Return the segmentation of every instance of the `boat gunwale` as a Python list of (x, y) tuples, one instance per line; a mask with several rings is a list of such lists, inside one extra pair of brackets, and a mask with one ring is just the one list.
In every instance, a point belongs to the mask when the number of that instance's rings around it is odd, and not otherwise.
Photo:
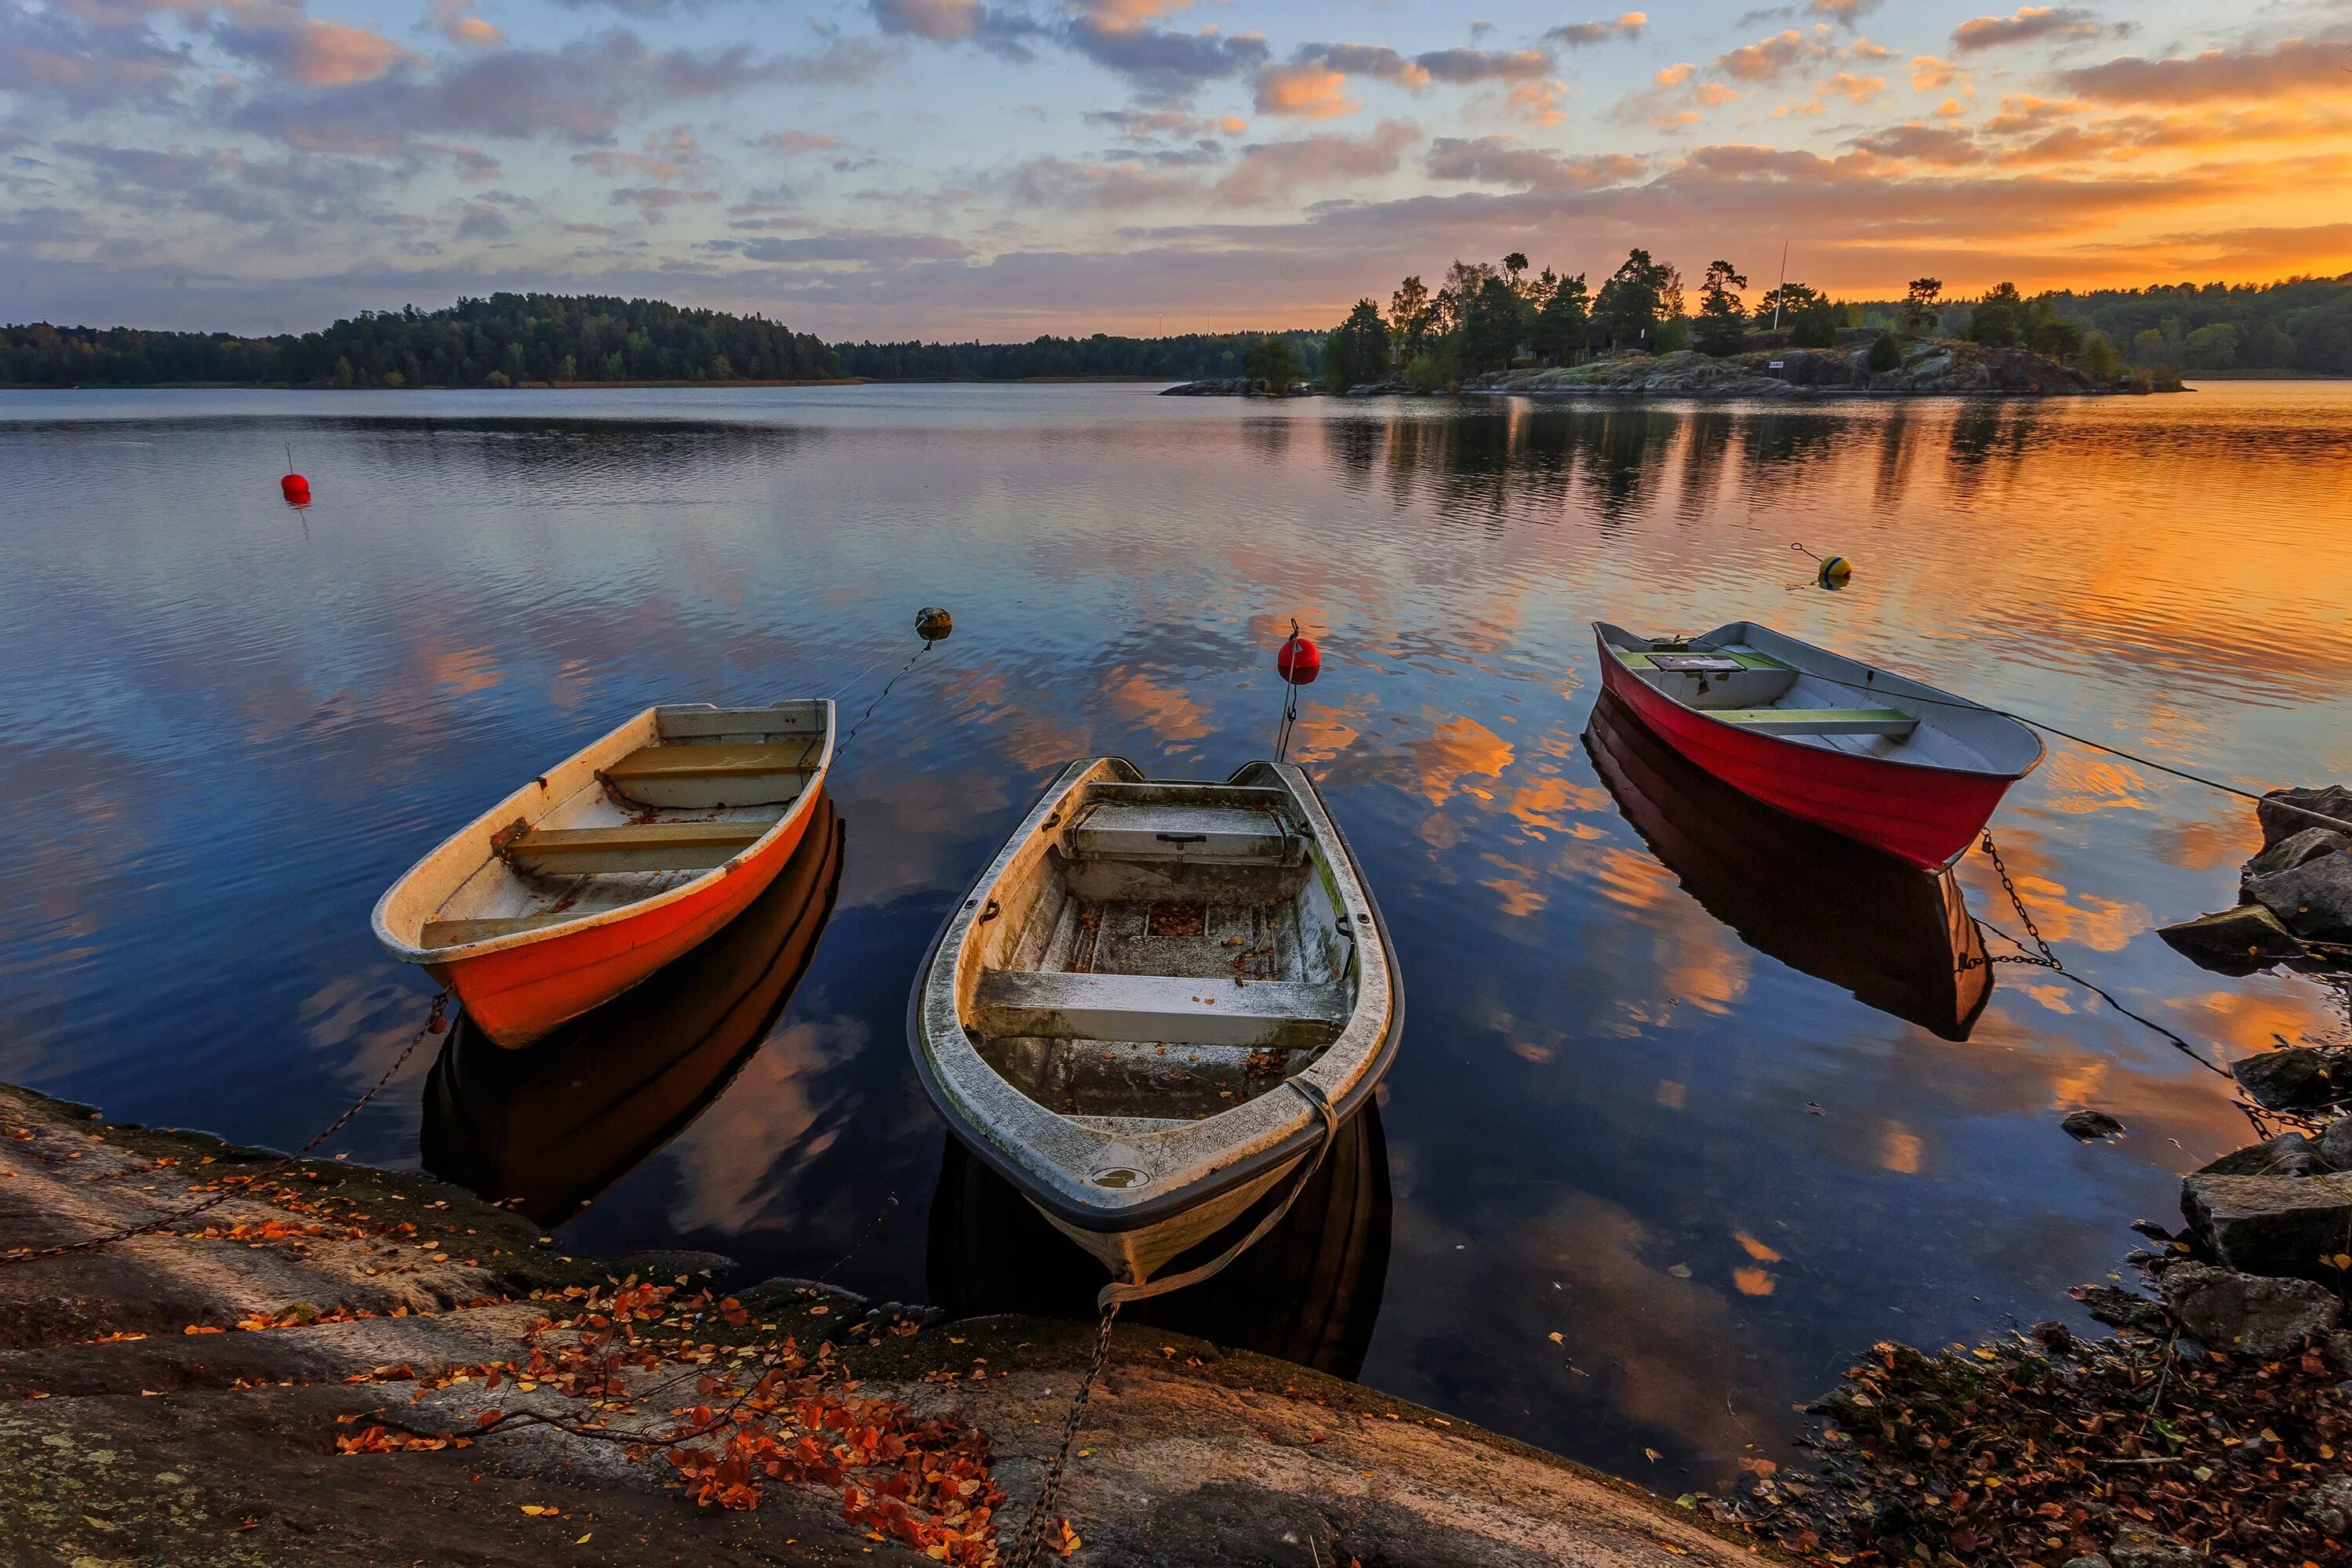
[[(1736, 627), (1762, 631), (1806, 651), (1859, 666), (1918, 689), (1918, 694), (1889, 689), (1887, 697), (1945, 704), (2011, 723), (2033, 742), (2033, 755), (2014, 772), (1992, 766), (1972, 768), (1802, 744), (1802, 738), (1731, 722), (1684, 700), (1664, 688), (1644, 680), (1641, 684), (1682, 711), (1703, 718), (1718, 730), (1773, 742), (1810, 757), (1829, 756), (1950, 776), (2017, 782), (2032, 773), (2047, 757), (2047, 745), (2031, 724), (2012, 715), (1890, 669), (1850, 657), (1744, 619), (1727, 623), (1685, 642), (1712, 640)], [(1641, 680), (1637, 671), (1616, 656), (1650, 650), (1620, 646), (1612, 640), (1612, 634), (1635, 641), (1656, 641), (1611, 623), (1594, 620), (1591, 624), (1602, 658), (1628, 679)], [(1809, 676), (1840, 685), (1852, 685), (1793, 665), (1798, 676)], [(1945, 729), (1924, 715), (1912, 715), (1924, 726)]]
[[(1098, 757), (1076, 760), (1045, 788), (1017, 827), (950, 909), (926, 950), (908, 996), (906, 1030), (919, 1080), (934, 1109), (970, 1152), (1056, 1221), (1095, 1235), (1136, 1232), (1199, 1208), (1307, 1154), (1324, 1133), (1322, 1121), (1301, 1102), (1300, 1125), (1197, 1177), (1114, 1207), (1081, 1202), (1045, 1180), (990, 1133), (941, 1079), (924, 1024), (925, 1005), (948, 941), (979, 903), (1003, 876), (1012, 856), (1039, 831), (1048, 809), (1106, 762), (1125, 769), (1139, 783), (1202, 782), (1150, 780), (1124, 757)], [(1350, 844), (1302, 770), (1288, 766), (1308, 785), (1306, 796), (1290, 790), (1302, 808), (1312, 805), (1369, 915), (1382, 955), (1388, 995), (1383, 1031), (1365, 1055), (1363, 1068), (1331, 1103), (1338, 1121), (1344, 1124), (1369, 1101), (1391, 1066), (1401, 1041), (1406, 1003), (1389, 929)], [(1099, 1132), (1032, 1100), (1008, 1082), (1006, 1088), (1046, 1121), (1087, 1132), (1106, 1149), (1129, 1140)], [(1263, 1104), (1272, 1092), (1202, 1121), (1170, 1130), (1180, 1134)], [(993, 1073), (961, 1027), (959, 1009), (959, 1036), (983, 1069)], [(1224, 783), (1236, 784), (1244, 773), (1266, 763), (1252, 762), (1235, 770)], [(1360, 980), (1357, 1012), (1367, 1004)], [(1314, 1073), (1320, 1061), (1293, 1077)]]
[[(743, 862), (764, 854), (776, 837), (808, 814), (823, 793), (838, 739), (836, 712), (832, 698), (785, 699), (766, 708), (811, 705), (822, 719), (824, 745), (796, 797), (760, 837), (718, 866), (708, 868), (675, 887), (617, 906), (546, 926), (444, 947), (425, 947), (396, 935), (392, 929), (388, 912), (395, 899), (444, 853), (476, 836), (496, 832), (514, 812), (525, 784), (431, 847), (385, 889), (372, 910), (371, 923), (378, 941), (396, 957), (411, 963), (438, 966), (534, 945), (640, 917), (692, 895)], [(703, 702), (652, 704), (534, 777), (540, 779), (613, 742), (666, 710), (758, 713), (763, 707), (731, 707)], [(542, 815), (559, 803), (543, 804)]]

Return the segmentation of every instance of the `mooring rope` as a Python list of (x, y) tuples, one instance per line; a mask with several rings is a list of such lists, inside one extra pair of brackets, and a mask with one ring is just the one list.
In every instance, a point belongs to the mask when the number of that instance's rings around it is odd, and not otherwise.
[(225, 1185), (200, 1202), (151, 1220), (95, 1237), (44, 1248), (0, 1253), (0, 1266), (100, 1249), (128, 1239), (177, 1226), (240, 1195), (249, 1195), (260, 1183), (300, 1162), (359, 1114), (391, 1082), (424, 1039), (446, 1029), (444, 1008), (451, 991), (446, 987), (432, 997), (427, 1016), (376, 1082), (335, 1120), (299, 1149), (267, 1166), (234, 1188)]

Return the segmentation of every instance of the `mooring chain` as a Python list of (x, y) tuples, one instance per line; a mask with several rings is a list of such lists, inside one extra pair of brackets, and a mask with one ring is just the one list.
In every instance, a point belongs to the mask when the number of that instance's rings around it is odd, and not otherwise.
[(1958, 966), (1963, 971), (2004, 963), (2063, 971), (2060, 963), (2024, 903), (1989, 829), (1984, 833), (1981, 847), (1994, 863), (2001, 886), (2040, 955), (2020, 954), (1986, 955), (1963, 958)]
[(427, 1016), (378, 1080), (332, 1122), (299, 1148), (234, 1186), (224, 1185), (200, 1202), (156, 1218), (95, 1237), (40, 1249), (0, 1253), (0, 1266), (100, 1249), (133, 1237), (175, 1226), (240, 1195), (249, 1195), (261, 1182), (300, 1162), (345, 1126), (389, 1084), (425, 1037), (442, 1033), (446, 1026), (444, 1010), (450, 991), (445, 988), (432, 998)]
[(1102, 1312), (1097, 1341), (1091, 1361), (1067, 1411), (1058, 1451), (1047, 1468), (1037, 1499), (1006, 1563), (1006, 1568), (1031, 1568), (1045, 1543), (1045, 1533), (1052, 1518), (1052, 1506), (1083, 1419), (1091, 1391), (1106, 1365), (1112, 1341), (1113, 1325), (1121, 1303), (1116, 1297), (1107, 1303)]

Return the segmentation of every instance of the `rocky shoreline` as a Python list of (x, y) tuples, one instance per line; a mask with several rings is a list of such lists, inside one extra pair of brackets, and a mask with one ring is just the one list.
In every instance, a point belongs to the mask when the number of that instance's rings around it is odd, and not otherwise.
[[(994, 1563), (1027, 1511), (1095, 1337), (1092, 1325), (1008, 1315), (960, 1321), (794, 1279), (740, 1285), (710, 1253), (575, 1258), (517, 1215), (427, 1178), (320, 1161), (294, 1164), (199, 1134), (109, 1125), (86, 1108), (0, 1087), (0, 1253), (36, 1250), (152, 1221), (226, 1187), (236, 1195), (182, 1226), (97, 1250), (0, 1262), (0, 1536), (42, 1562), (351, 1565), (396, 1563)], [(1152, 1328), (1121, 1326), (1059, 1500), (1071, 1526), (1049, 1559), (1103, 1563), (1462, 1564), (1726, 1565), (1759, 1560), (1737, 1533), (1613, 1479), (1349, 1383)]]
[[(1899, 368), (1874, 372), (1867, 342), (1829, 349), (1779, 349), (1717, 357), (1686, 350), (1656, 356), (1637, 353), (1616, 353), (1571, 367), (1492, 372), (1465, 380), (1455, 389), (1461, 396), (1523, 395), (1615, 398), (1786, 398), (1823, 395), (1885, 396), (1986, 395), (2009, 396), (2112, 395), (2152, 388), (2098, 384), (2084, 374), (2028, 351), (1946, 341), (1925, 341), (1905, 345)], [(1264, 383), (1236, 378), (1187, 383), (1163, 390), (1162, 396), (1267, 396)], [(1343, 396), (1407, 395), (1402, 380), (1351, 385)], [(1286, 395), (1309, 395), (1311, 389), (1295, 388)]]
[[(1882, 1343), (1815, 1407), (1817, 1470), (1756, 1475), (1742, 1497), (1707, 1501), (1706, 1510), (1816, 1562), (2062, 1563), (2068, 1568), (2295, 1568), (2352, 1560), (2352, 1045), (2279, 1043), (2227, 1068), (2256, 1139), (2182, 1179), (2179, 1228), (2139, 1219), (2130, 1227), (2150, 1243), (2127, 1254), (2146, 1290), (2099, 1283), (2073, 1294), (2114, 1336), (2086, 1342), (2055, 1321), (1983, 1344), (1933, 1353)], [(2352, 982), (2352, 840), (2333, 825), (2352, 818), (2352, 789), (2273, 790), (2256, 805), (2263, 843), (2243, 869), (2240, 909), (2165, 930), (2166, 941), (2209, 969), (2239, 975), (2281, 964), (2345, 990)], [(2125, 1134), (2116, 1118), (2081, 1110), (2062, 1124), (2085, 1142)]]

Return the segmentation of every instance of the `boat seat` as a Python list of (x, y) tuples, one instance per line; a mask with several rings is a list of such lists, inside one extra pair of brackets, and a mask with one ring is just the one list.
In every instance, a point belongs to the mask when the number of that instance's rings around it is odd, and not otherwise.
[(532, 829), (506, 841), (500, 851), (518, 869), (545, 875), (710, 869), (720, 866), (753, 844), (773, 827), (773, 822), (753, 820), (632, 825), (568, 829)]
[(1097, 806), (1065, 834), (1065, 850), (1073, 856), (1125, 858), (1213, 859), (1217, 861), (1280, 864), (1296, 836), (1286, 833), (1281, 818), (1269, 812), (1236, 807), (1106, 804)]
[(1347, 989), (1339, 984), (1166, 976), (994, 970), (983, 972), (974, 994), (973, 1026), (984, 1036), (1310, 1048), (1332, 1041), (1345, 1026), (1353, 1008)]
[(421, 930), (418, 945), (429, 949), (449, 948), (559, 925), (581, 917), (581, 910), (533, 914), (513, 917), (425, 921)]
[(616, 786), (637, 781), (714, 780), (814, 771), (818, 747), (806, 738), (779, 742), (651, 745), (640, 748), (601, 771), (604, 778)]
[(1696, 710), (1714, 718), (1761, 732), (1786, 735), (1860, 735), (1901, 736), (1911, 734), (1920, 721), (1915, 717), (1892, 709), (1769, 709)]

